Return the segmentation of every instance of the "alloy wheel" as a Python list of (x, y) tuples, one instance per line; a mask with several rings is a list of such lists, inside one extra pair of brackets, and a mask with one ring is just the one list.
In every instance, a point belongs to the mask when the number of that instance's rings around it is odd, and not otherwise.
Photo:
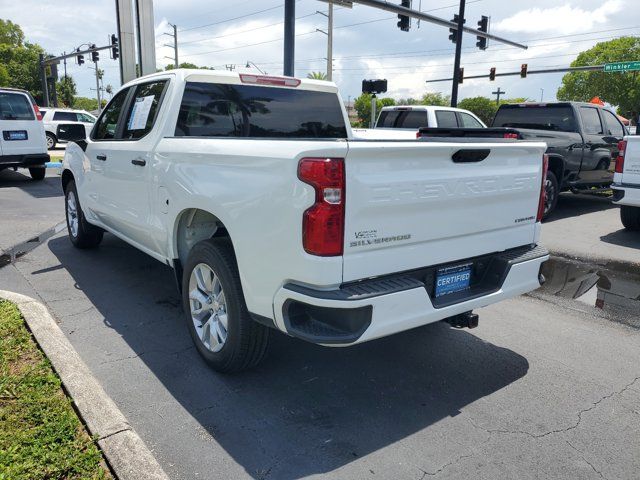
[(223, 347), (228, 337), (228, 317), (225, 297), (221, 282), (213, 270), (207, 264), (201, 263), (194, 267), (191, 273), (189, 283), (189, 303), (191, 317), (197, 334), (204, 347), (213, 352), (219, 352)]

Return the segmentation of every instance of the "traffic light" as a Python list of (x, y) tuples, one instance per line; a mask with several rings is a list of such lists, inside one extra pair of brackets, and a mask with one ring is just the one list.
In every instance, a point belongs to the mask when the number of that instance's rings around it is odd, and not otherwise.
[[(92, 61), (95, 63), (99, 61), (99, 52), (95, 51), (92, 51), (91, 53)], [(92, 49), (95, 49), (97, 45), (93, 44), (89, 47)]]
[(527, 77), (528, 69), (528, 64), (522, 64), (521, 66), (521, 70), (520, 74), (521, 78), (525, 78)]
[[(483, 15), (478, 23), (478, 29), (480, 32), (487, 33), (489, 25), (489, 17)], [(478, 35), (476, 45), (480, 50), (487, 50), (487, 39)]]
[(463, 83), (464, 77), (464, 68), (460, 68), (459, 70), (458, 77), (458, 83), (461, 84)]
[[(411, 25), (411, 18), (405, 15), (398, 14), (399, 21), (398, 21), (397, 25), (402, 31), (406, 32), (410, 31)], [(412, 8), (412, 0), (401, 0), (401, 6), (407, 8)]]
[[(76, 56), (77, 64), (80, 66), (84, 64), (85, 63), (84, 59), (84, 55), (78, 55)], [(79, 48), (75, 50), (78, 52), (81, 50)]]
[(490, 70), (490, 76), (489, 74), (490, 81), (495, 81), (496, 75), (496, 67), (492, 67)]
[[(457, 44), (459, 36), (458, 33), (458, 29), (450, 26), (449, 30), (450, 32), (449, 39), (452, 43)], [(459, 20), (459, 15), (455, 14), (453, 19), (452, 22), (458, 24)], [(466, 23), (466, 20), (463, 20), (463, 24)]]
[(118, 38), (115, 34), (111, 34), (111, 58), (115, 60), (119, 58), (119, 45)]

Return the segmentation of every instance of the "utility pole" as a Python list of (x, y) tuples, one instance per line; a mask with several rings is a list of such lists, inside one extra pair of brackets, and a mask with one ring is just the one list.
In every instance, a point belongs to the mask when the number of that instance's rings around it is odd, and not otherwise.
[(41, 81), (41, 86), (43, 93), (43, 97), (42, 99), (44, 107), (49, 107), (48, 82), (46, 75), (46, 71), (45, 58), (44, 54), (39, 54), (40, 73)]
[[(178, 51), (178, 39), (177, 26), (173, 24), (169, 23), (173, 30), (173, 34), (169, 33), (163, 33), (166, 35), (173, 37), (173, 45), (165, 44), (165, 46), (169, 47), (174, 49), (174, 66), (176, 69), (179, 68)], [(172, 58), (170, 57), (164, 57), (167, 58)]]
[(496, 95), (496, 104), (499, 105), (500, 103), (500, 97), (507, 92), (503, 91), (501, 91), (501, 89), (502, 88), (498, 87), (497, 91), (491, 93), (494, 95)]
[(333, 20), (334, 6), (331, 1), (328, 5), (328, 33), (327, 56), (327, 80), (332, 81), (333, 65)]
[(465, 20), (465, 12), (466, 0), (460, 0), (458, 19), (458, 26), (456, 36), (456, 47), (454, 65), (453, 81), (451, 99), (451, 107), (457, 107), (458, 101), (458, 91), (460, 80), (460, 73), (461, 55), (463, 35), (463, 31)]
[(98, 66), (98, 62), (97, 60), (93, 63), (95, 64), (96, 82), (96, 90), (98, 105), (98, 113), (102, 112), (101, 111), (101, 106), (100, 85), (100, 75)]

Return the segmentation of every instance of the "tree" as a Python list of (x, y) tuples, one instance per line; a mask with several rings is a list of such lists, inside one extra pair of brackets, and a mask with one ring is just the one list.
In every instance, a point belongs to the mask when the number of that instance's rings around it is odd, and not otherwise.
[(67, 76), (61, 78), (56, 84), (56, 91), (59, 101), (67, 107), (73, 107), (75, 103), (75, 95), (77, 94), (77, 90), (75, 82), (71, 76)]
[(472, 97), (461, 100), (458, 105), (459, 108), (471, 111), (481, 119), (485, 124), (490, 125), (497, 111), (498, 107), (495, 101), (485, 97), (480, 96), (478, 97)]
[[(361, 125), (368, 126), (370, 121), (372, 99), (371, 94), (364, 93), (354, 100), (354, 108), (358, 115)], [(376, 103), (377, 112), (379, 113), (384, 106), (392, 106), (396, 104), (395, 100), (392, 98), (377, 98)]]
[(307, 75), (307, 78), (311, 79), (320, 80), (327, 80), (327, 74), (323, 72), (312, 72)]
[[(597, 95), (604, 101), (619, 106), (619, 112), (624, 116), (636, 118), (640, 109), (640, 77), (636, 72), (628, 73), (605, 73), (601, 71), (591, 71), (587, 72), (570, 72), (563, 77), (562, 84), (557, 93), (558, 100), (588, 101)], [(640, 37), (622, 37), (612, 40), (599, 43), (590, 49), (580, 53), (571, 66), (583, 66), (625, 61), (637, 61), (640, 57)]]
[(420, 103), (421, 105), (442, 106), (450, 106), (451, 102), (451, 97), (447, 95), (443, 95), (442, 93), (438, 92), (428, 92), (422, 96)]
[[(202, 66), (198, 66), (192, 63), (186, 62), (182, 62), (184, 63), (180, 63), (178, 68), (187, 69), (199, 69), (214, 70), (214, 68)], [(169, 71), (175, 69), (175, 65), (174, 64), (170, 64), (165, 67), (165, 71)]]
[(82, 110), (91, 111), (97, 110), (98, 106), (97, 99), (93, 98), (81, 97), (75, 97), (74, 108)]
[[(0, 19), (0, 66), (4, 67), (0, 73), (0, 82), (4, 82), (10, 87), (26, 89), (32, 93), (37, 100), (42, 100), (42, 93), (40, 79), (39, 54), (43, 53), (43, 49), (39, 45), (29, 43), (24, 40), (24, 35), (20, 26), (10, 21)], [(3, 75), (7, 75), (8, 79), (1, 80)]]

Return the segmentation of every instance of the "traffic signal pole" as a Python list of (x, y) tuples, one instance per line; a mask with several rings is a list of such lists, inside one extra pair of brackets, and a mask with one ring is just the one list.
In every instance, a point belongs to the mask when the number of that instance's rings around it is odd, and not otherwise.
[(465, 12), (466, 0), (460, 0), (458, 19), (458, 23), (456, 35), (456, 46), (454, 64), (453, 81), (451, 99), (451, 107), (457, 107), (458, 101), (458, 93), (459, 85), (461, 80), (460, 75), (460, 70), (462, 47), (463, 31), (465, 20)]
[(285, 0), (285, 5), (284, 12), (285, 16), (284, 23), (284, 73), (285, 76), (294, 76), (295, 40), (295, 6), (296, 0)]

